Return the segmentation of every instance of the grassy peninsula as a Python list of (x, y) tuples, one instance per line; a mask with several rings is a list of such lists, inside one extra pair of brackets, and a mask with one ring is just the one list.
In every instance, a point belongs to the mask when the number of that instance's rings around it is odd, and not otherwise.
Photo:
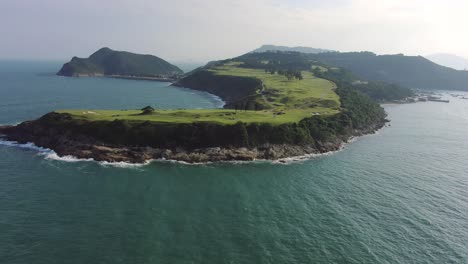
[(325, 79), (315, 77), (312, 72), (302, 71), (302, 79), (289, 79), (283, 75), (270, 73), (260, 69), (242, 67), (242, 61), (230, 61), (207, 69), (208, 73), (221, 77), (236, 77), (250, 79), (258, 81), (259, 85), (246, 94), (239, 94), (240, 99), (227, 104), (231, 109), (201, 109), (158, 110), (144, 115), (138, 110), (105, 111), (107, 110), (60, 110), (59, 113), (67, 113), (78, 119), (97, 121), (111, 121), (116, 119), (134, 121), (145, 121), (171, 123), (183, 123), (206, 122), (228, 125), (239, 122), (248, 123), (268, 123), (273, 124), (296, 123), (305, 118), (317, 115), (330, 115), (337, 114), (340, 110), (340, 103), (339, 96), (335, 93), (336, 85), (332, 82)]
[(148, 108), (137, 110), (58, 110), (34, 121), (23, 123), (15, 127), (0, 128), (9, 138), (20, 141), (30, 141), (42, 146), (54, 149), (61, 155), (72, 155), (83, 158), (91, 157), (98, 160), (140, 162), (154, 158), (164, 158), (195, 162), (229, 160), (275, 159), (336, 150), (351, 137), (375, 131), (385, 123), (385, 112), (376, 102), (353, 86), (353, 77), (349, 72), (312, 60), (300, 53), (288, 52), (252, 53), (235, 58), (211, 63), (188, 74), (177, 81), (175, 85), (209, 92), (219, 96), (226, 102), (224, 109), (181, 109), (167, 110)]

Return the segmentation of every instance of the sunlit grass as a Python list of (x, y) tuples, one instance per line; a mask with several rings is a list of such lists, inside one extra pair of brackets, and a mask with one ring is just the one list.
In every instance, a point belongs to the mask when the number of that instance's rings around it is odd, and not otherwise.
[(340, 112), (340, 105), (339, 96), (335, 93), (336, 85), (328, 80), (315, 77), (312, 72), (302, 71), (303, 80), (294, 79), (288, 80), (284, 75), (272, 74), (260, 69), (240, 68), (241, 63), (233, 61), (210, 69), (215, 74), (256, 78), (262, 81), (263, 89), (257, 92), (256, 99), (264, 105), (269, 106), (267, 110), (255, 111), (240, 111), (225, 109), (200, 109), (156, 110), (150, 114), (143, 115), (141, 110), (61, 110), (56, 112), (72, 114), (74, 118), (93, 121), (112, 120), (148, 121), (166, 123), (181, 123), (208, 122), (222, 124), (234, 124), (240, 121), (246, 123), (266, 123), (277, 124), (298, 122), (302, 119), (316, 115), (332, 115)]
[(259, 100), (267, 101), (267, 103), (275, 108), (281, 108), (285, 109), (294, 108), (313, 108), (314, 106), (331, 107), (338, 108), (340, 105), (339, 96), (335, 93), (336, 85), (330, 81), (315, 77), (312, 72), (302, 71), (303, 80), (288, 80), (285, 76), (277, 74), (272, 74), (263, 70), (238, 67), (239, 62), (231, 62), (221, 66), (216, 67), (210, 70), (218, 75), (224, 75), (248, 77), (260, 79), (264, 85), (263, 97), (259, 97)]
[(146, 121), (166, 123), (182, 123), (205, 122), (210, 122), (222, 124), (234, 124), (240, 121), (246, 123), (270, 123), (275, 124), (292, 123), (314, 115), (330, 115), (335, 114), (339, 111), (326, 108), (316, 108), (308, 110), (300, 109), (292, 109), (284, 111), (262, 110), (264, 111), (238, 111), (226, 109), (200, 109), (178, 110), (157, 110), (151, 114), (143, 115), (141, 110), (60, 110), (55, 112), (71, 114), (74, 118), (92, 121), (101, 121), (105, 120), (109, 121), (118, 119), (123, 120)]

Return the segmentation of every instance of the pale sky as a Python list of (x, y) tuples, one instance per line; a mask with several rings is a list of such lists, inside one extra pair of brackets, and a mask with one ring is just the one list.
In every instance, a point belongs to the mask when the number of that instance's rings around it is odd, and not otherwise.
[(404, 53), (410, 55), (424, 55), (443, 52), (468, 57), (468, 33), (466, 29), (468, 16), (468, 0), (462, 0), (254, 0), (47, 0), (0, 0), (0, 59), (15, 59), (68, 60), (73, 56), (86, 57), (99, 48), (106, 46), (113, 49), (152, 54), (171, 61), (207, 61), (238, 56), (265, 44), (292, 46), (304, 46), (344, 51), (360, 51), (367, 50), (382, 54)]

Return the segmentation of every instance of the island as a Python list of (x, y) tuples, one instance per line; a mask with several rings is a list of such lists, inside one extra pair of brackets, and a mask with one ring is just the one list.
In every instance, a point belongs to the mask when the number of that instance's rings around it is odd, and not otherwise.
[(100, 49), (87, 58), (83, 58), (73, 57), (70, 62), (64, 64), (57, 74), (61, 76), (74, 77), (104, 76), (109, 77), (131, 79), (155, 80), (162, 81), (171, 81), (177, 79), (184, 72), (176, 66), (158, 57), (151, 55), (146, 55), (138, 54), (122, 51), (116, 51), (106, 47)]
[(32, 142), (38, 146), (52, 149), (60, 156), (71, 156), (99, 161), (140, 163), (156, 159), (177, 160), (191, 163), (241, 160), (245, 161), (260, 160), (277, 160), (292, 157), (324, 153), (338, 150), (353, 137), (375, 132), (387, 123), (385, 110), (374, 100), (364, 93), (373, 87), (361, 88), (367, 83), (361, 82), (356, 86), (356, 78), (348, 71), (341, 68), (331, 67), (302, 53), (294, 52), (266, 52), (262, 53), (250, 53), (234, 58), (210, 63), (179, 78), (173, 85), (207, 92), (217, 95), (225, 101), (224, 109), (156, 109), (150, 106), (133, 110), (109, 110), (87, 109), (58, 110), (47, 114), (37, 120), (27, 121), (15, 126), (0, 126), (0, 133), (7, 139), (23, 143)]

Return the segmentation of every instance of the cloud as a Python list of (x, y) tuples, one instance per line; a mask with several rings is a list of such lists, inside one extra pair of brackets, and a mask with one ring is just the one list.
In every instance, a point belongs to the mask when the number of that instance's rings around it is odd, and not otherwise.
[(281, 1), (275, 0), (175, 0), (171, 1), (137, 0), (66, 1), (62, 0), (16, 0), (0, 2), (0, 34), (8, 37), (0, 43), (0, 57), (57, 58), (64, 59), (73, 55), (86, 56), (101, 46), (152, 54), (174, 60), (210, 60), (236, 56), (266, 43), (288, 45), (298, 45), (347, 51), (354, 50), (369, 50), (381, 53), (394, 53), (423, 54), (439, 52), (450, 52), (468, 56), (465, 46), (468, 39), (464, 35), (464, 13), (468, 8), (468, 2), (460, 0), (430, 1), (414, 0), (410, 1), (396, 0), (333, 0), (328, 1), (306, 0)]

